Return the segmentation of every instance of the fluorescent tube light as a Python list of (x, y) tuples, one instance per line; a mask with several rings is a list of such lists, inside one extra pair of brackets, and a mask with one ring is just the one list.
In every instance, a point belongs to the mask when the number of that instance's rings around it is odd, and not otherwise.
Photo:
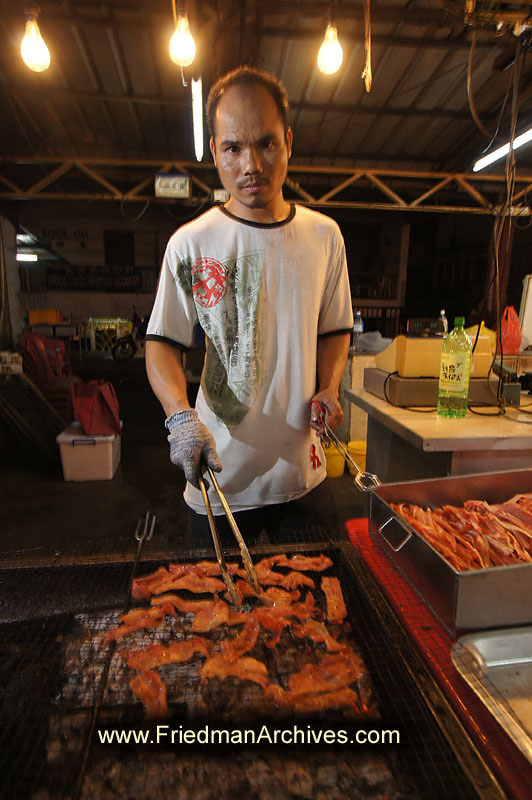
[(193, 122), (194, 139), (195, 153), (197, 161), (201, 163), (203, 156), (204, 143), (203, 126), (203, 113), (202, 90), (202, 77), (197, 80), (193, 79), (191, 83), (192, 89), (192, 100)]
[(16, 255), (16, 259), (17, 261), (26, 262), (34, 262), (38, 261), (38, 255), (34, 253), (17, 253)]
[[(507, 155), (510, 149), (510, 141), (504, 145), (488, 154), (475, 162), (473, 166), (473, 172), (477, 172)], [(532, 127), (514, 139), (513, 144), (513, 150), (515, 150), (532, 140)]]

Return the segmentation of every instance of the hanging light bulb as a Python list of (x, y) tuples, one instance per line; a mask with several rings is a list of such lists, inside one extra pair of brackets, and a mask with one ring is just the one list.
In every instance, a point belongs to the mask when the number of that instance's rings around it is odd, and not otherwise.
[(36, 72), (43, 72), (50, 66), (50, 53), (46, 44), (43, 39), (37, 22), (37, 18), (39, 13), (39, 9), (27, 9), (25, 12), (26, 19), (25, 32), (21, 44), (21, 55), (24, 62), (30, 69)]
[(187, 67), (191, 65), (195, 57), (195, 44), (189, 26), (188, 18), (185, 13), (180, 12), (178, 16), (174, 33), (171, 38), (169, 48), (170, 57), (173, 62), (182, 67)]
[(194, 139), (195, 153), (197, 161), (201, 163), (203, 156), (204, 143), (203, 126), (203, 111), (202, 88), (202, 77), (197, 80), (192, 79), (191, 85), (192, 89), (192, 100), (193, 122)]
[(337, 28), (329, 22), (327, 27), (323, 41), (318, 54), (317, 63), (321, 72), (327, 75), (332, 75), (338, 71), (343, 61), (343, 53), (342, 48), (338, 39)]

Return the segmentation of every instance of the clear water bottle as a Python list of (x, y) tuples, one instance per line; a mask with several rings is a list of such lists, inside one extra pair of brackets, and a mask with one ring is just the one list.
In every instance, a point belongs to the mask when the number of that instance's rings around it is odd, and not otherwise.
[(466, 416), (467, 409), (472, 352), (472, 344), (470, 338), (464, 330), (465, 317), (455, 317), (453, 330), (445, 338), (442, 344), (442, 351), (439, 381), (437, 410), (438, 416), (457, 418)]
[(355, 311), (353, 330), (353, 343), (352, 347), (354, 352), (359, 352), (359, 345), (357, 341), (359, 336), (364, 330), (364, 325), (360, 310)]
[(448, 321), (446, 315), (445, 309), (441, 309), (440, 312), (439, 318), (442, 323), (443, 327), (443, 336), (447, 335), (448, 331)]

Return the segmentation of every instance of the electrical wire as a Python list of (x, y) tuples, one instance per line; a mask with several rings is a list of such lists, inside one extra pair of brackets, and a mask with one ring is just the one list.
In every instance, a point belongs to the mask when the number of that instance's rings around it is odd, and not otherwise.
[(508, 80), (506, 92), (503, 101), (497, 122), (496, 128), (494, 134), (489, 142), (481, 152), (483, 154), (487, 153), (497, 139), (502, 139), (499, 136), (499, 132), (502, 121), (503, 116), (506, 106), (510, 92), (513, 80), (512, 77), (512, 73), (510, 73)]
[[(492, 245), (494, 274), (487, 291), (488, 297), (493, 283), (495, 296), (496, 334), (496, 343), (495, 354), (488, 375), (488, 381), (496, 361), (500, 359), (501, 368), (498, 374), (497, 394), (498, 416), (505, 413), (506, 402), (502, 392), (504, 353), (502, 338), (502, 310), (500, 262), (500, 252), (502, 239), (506, 224), (508, 233), (505, 245), (505, 262), (507, 266), (510, 253), (510, 227), (512, 223), (512, 205), (515, 186), (515, 177), (516, 171), (513, 144), (516, 133), (519, 99), (521, 41), (516, 39), (516, 57), (513, 65), (512, 76), (512, 100), (510, 134), (510, 146), (505, 165), (505, 195), (504, 200), (495, 218), (492, 234)], [(471, 408), (472, 413), (481, 413)], [(483, 415), (496, 416), (490, 413)]]
[(147, 210), (152, 200), (148, 199), (145, 204), (143, 209), (137, 216), (132, 218), (128, 218), (124, 212), (124, 200), (121, 201), (120, 206), (122, 216), (126, 221), (131, 222), (137, 222), (143, 217)]
[(388, 394), (387, 388), (389, 380), (394, 376), (400, 375), (397, 370), (388, 374), (385, 379), (383, 386), (383, 390), (384, 398), (389, 404), (395, 407), (400, 407), (406, 410), (412, 411), (418, 413), (434, 413), (436, 410), (436, 406), (432, 406), (429, 408), (423, 408), (407, 406), (400, 406), (392, 402)]
[(171, 212), (167, 205), (164, 206), (165, 210), (170, 217), (179, 223), (184, 224), (194, 219), (211, 198), (211, 194), (209, 193), (202, 199), (198, 206), (196, 206), (192, 214), (185, 217), (179, 217)]
[(365, 66), (361, 76), (365, 82), (365, 89), (368, 94), (370, 92), (372, 84), (371, 44), (371, 31), (370, 8), (370, 0), (365, 0), (364, 4), (365, 46), (366, 55), (365, 62)]
[(473, 95), (471, 81), (473, 56), (475, 51), (477, 31), (475, 27), (473, 31), (469, 55), (467, 73), (467, 79), (466, 84), (468, 101), (471, 114), (475, 123), (483, 135), (490, 139), (491, 135), (481, 121), (477, 113)]

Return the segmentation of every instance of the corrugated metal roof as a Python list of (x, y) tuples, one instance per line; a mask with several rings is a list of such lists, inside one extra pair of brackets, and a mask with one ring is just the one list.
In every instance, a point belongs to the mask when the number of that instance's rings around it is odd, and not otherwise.
[[(311, 0), (197, 0), (188, 4), (191, 27), (197, 41), (198, 57), (194, 70), (202, 73), (205, 93), (217, 75), (245, 61), (278, 74), (288, 90), (294, 134), (293, 165), (394, 168), (468, 173), (476, 156), (490, 143), (473, 121), (467, 98), (467, 78), (472, 39), (476, 29), (476, 43), (471, 73), (474, 98), (479, 115), (490, 132), (495, 131), (510, 83), (510, 88), (500, 124), (501, 137), (508, 135), (512, 93), (512, 69), (502, 70), (494, 67), (495, 60), (506, 52), (509, 61), (518, 39), (507, 24), (497, 31), (495, 17), (520, 9), (523, 16), (532, 11), (532, 0), (489, 4), (492, 16), (486, 21), (487, 0), (475, 3), (476, 28), (465, 22), (464, 4), (430, 0), (391, 0), (371, 6), (373, 86), (367, 94), (361, 76), (365, 61), (363, 3), (346, 0), (331, 5), (344, 51), (344, 64), (335, 76), (322, 76), (315, 62), (327, 20), (328, 3)], [(170, 0), (42, 1), (39, 23), (52, 55), (51, 68), (37, 75), (24, 66), (19, 50), (24, 27), (23, 6), (0, 0), (2, 50), (0, 152), (3, 161), (0, 176), (12, 180), (12, 173), (3, 170), (11, 158), (94, 158), (129, 160), (194, 161), (190, 88), (191, 70), (184, 73), (169, 60), (168, 43), (174, 27)], [(532, 68), (523, 56), (520, 60), (521, 72), (518, 129), (532, 125)], [(517, 154), (518, 168), (532, 171), (532, 143)], [(41, 163), (27, 179), (29, 185), (48, 172)], [(205, 132), (205, 160), (211, 161)], [(527, 31), (520, 41), (528, 47)]]

